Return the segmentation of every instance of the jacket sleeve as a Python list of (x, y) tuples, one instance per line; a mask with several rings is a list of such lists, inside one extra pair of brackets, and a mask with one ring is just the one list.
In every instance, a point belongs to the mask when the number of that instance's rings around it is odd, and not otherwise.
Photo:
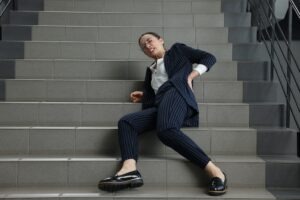
[(195, 49), (185, 45), (186, 44), (181, 44), (179, 43), (177, 44), (185, 56), (187, 57), (189, 61), (193, 64), (198, 63), (196, 64), (201, 64), (205, 65), (208, 69), (207, 71), (209, 71), (212, 66), (216, 63), (216, 59), (214, 55), (205, 51), (203, 51), (199, 49)]
[(147, 69), (144, 82), (143, 96), (142, 101), (142, 108), (143, 110), (154, 106), (155, 100), (155, 95), (154, 91), (151, 86), (151, 72), (149, 68), (147, 68)]

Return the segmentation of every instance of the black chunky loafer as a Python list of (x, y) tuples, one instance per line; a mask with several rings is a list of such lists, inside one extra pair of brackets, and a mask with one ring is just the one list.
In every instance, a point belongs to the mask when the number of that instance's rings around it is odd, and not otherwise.
[(136, 170), (119, 176), (114, 176), (106, 178), (100, 181), (98, 185), (98, 188), (105, 191), (113, 192), (124, 189), (129, 188), (139, 187), (143, 185), (143, 180), (141, 174)]
[(225, 173), (223, 173), (225, 177), (224, 183), (219, 177), (213, 177), (210, 182), (209, 186), (208, 193), (209, 194), (213, 196), (217, 196), (225, 194), (227, 190), (227, 178)]

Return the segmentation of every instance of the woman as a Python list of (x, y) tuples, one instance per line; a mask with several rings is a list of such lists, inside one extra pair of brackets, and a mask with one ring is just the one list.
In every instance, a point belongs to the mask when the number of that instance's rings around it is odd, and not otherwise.
[[(208, 193), (212, 195), (220, 195), (225, 193), (227, 188), (225, 175), (192, 140), (179, 129), (185, 126), (198, 126), (198, 106), (193, 92), (192, 81), (197, 77), (210, 69), (216, 61), (214, 56), (206, 52), (189, 47), (183, 44), (176, 43), (167, 51), (164, 46), (164, 41), (157, 33), (151, 32), (146, 32), (140, 36), (138, 42), (143, 52), (149, 57), (155, 60), (154, 64), (147, 68), (143, 91), (135, 91), (130, 94), (131, 99), (133, 103), (142, 102), (142, 111), (137, 112), (126, 115), (119, 120), (118, 127), (118, 133), (122, 159), (122, 167), (114, 176), (101, 180), (98, 185), (100, 189), (108, 191), (115, 191), (130, 187), (139, 187), (143, 185), (143, 181), (141, 175), (137, 170), (138, 150), (138, 143), (137, 138), (139, 134), (151, 130), (156, 129), (158, 138), (166, 145), (170, 147), (205, 171), (211, 178)], [(198, 64), (194, 69), (193, 67), (194, 62)]]

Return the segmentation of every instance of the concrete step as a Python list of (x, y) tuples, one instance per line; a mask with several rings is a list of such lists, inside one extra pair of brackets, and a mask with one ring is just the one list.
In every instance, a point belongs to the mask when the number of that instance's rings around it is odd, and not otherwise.
[[(290, 188), (299, 189), (300, 187), (300, 172), (299, 168), (300, 164), (300, 158), (298, 157), (294, 154), (295, 155), (285, 155), (279, 156), (281, 155), (272, 156), (274, 155), (268, 156), (261, 156), (261, 157), (266, 163), (266, 186), (270, 188), (286, 189)], [(298, 195), (298, 197), (296, 199), (300, 197)]]
[[(120, 158), (112, 157), (95, 156), (81, 157), (23, 157), (0, 157), (0, 164), (1, 186), (11, 187), (36, 186), (96, 186), (99, 180), (114, 174), (119, 166)], [(158, 185), (162, 187), (176, 186), (206, 186), (208, 183), (208, 178), (200, 168), (178, 155), (174, 156), (160, 157), (140, 157), (138, 167), (143, 176), (144, 181), (146, 185)], [(261, 159), (255, 156), (211, 156), (211, 159), (227, 174), (229, 187), (265, 187), (265, 162)]]
[(106, 27), (92, 26), (88, 27), (86, 26), (82, 27), (78, 26), (45, 26), (37, 25), (39, 26), (7, 25), (2, 26), (2, 39), (15, 41), (16, 40), (51, 41), (87, 41), (96, 42), (94, 41), (103, 42), (136, 42), (141, 34), (148, 31), (153, 31), (161, 35), (166, 42), (173, 43), (179, 41), (186, 43), (200, 43), (204, 44), (219, 43), (247, 43), (256, 42), (256, 36), (257, 28), (253, 27), (238, 27), (226, 28), (222, 27), (194, 28), (175, 28), (153, 27)]
[(70, 12), (28, 11), (11, 11), (10, 16), (10, 24), (29, 25), (58, 25), (89, 26), (142, 26), (175, 27), (247, 27), (251, 27), (251, 17), (250, 13), (214, 13), (210, 14), (206, 13), (200, 14), (159, 14), (151, 12), (143, 13), (139, 12), (129, 13), (124, 13), (86, 12)]
[[(126, 103), (108, 103), (86, 102), (0, 102), (0, 125), (5, 126), (90, 126), (115, 126), (117, 122), (123, 115), (140, 110), (141, 106), (140, 104)], [(282, 114), (284, 110), (284, 105), (275, 103), (253, 103), (249, 104), (237, 103), (199, 103), (200, 117), (200, 126), (217, 127), (238, 127), (261, 126), (283, 126), (283, 121)]]
[(237, 69), (238, 75), (238, 80), (252, 81), (261, 80), (270, 80), (270, 69), (269, 64), (266, 60), (266, 62), (254, 61), (242, 61), (238, 62), (238, 71)]
[[(3, 60), (0, 60), (0, 78), (5, 79), (75, 79), (79, 80), (83, 79), (88, 80), (99, 80), (97, 79), (106, 80), (142, 80), (144, 79), (146, 67), (150, 65), (151, 61), (142, 60), (130, 61), (123, 60), (118, 61), (110, 60), (66, 60), (62, 59), (58, 60), (48, 59), (29, 59)], [(234, 81), (238, 80), (253, 81), (262, 81), (269, 80), (268, 77), (269, 72), (268, 63), (256, 61), (251, 62), (219, 61), (212, 67), (209, 73), (207, 73), (199, 78), (200, 80), (221, 81)]]
[(290, 187), (292, 188), (268, 188), (268, 189), (273, 195), (274, 196), (278, 199), (288, 199), (286, 200), (298, 199), (300, 196), (300, 190), (299, 186), (298, 188)]
[[(4, 80), (4, 89), (0, 91), (0, 95), (7, 101), (48, 101), (71, 102), (75, 101), (100, 102), (129, 102), (130, 100), (129, 95), (132, 91), (143, 90), (143, 81), (121, 80), (37, 80), (23, 79), (16, 80), (13, 79), (9, 80)], [(252, 82), (230, 81), (204, 81), (194, 80), (194, 90), (197, 101), (201, 103), (207, 102), (211, 103), (226, 102), (231, 103), (235, 102), (239, 103), (246, 102), (258, 102), (263, 101), (276, 102), (278, 84), (271, 82)]]
[[(93, 155), (118, 156), (120, 155), (117, 132), (117, 127), (0, 127), (0, 155), (3, 156), (25, 155), (30, 156), (48, 156), (52, 155), (61, 156), (86, 155), (86, 156)], [(207, 154), (214, 155), (256, 155), (257, 142), (257, 134), (255, 129), (249, 128), (214, 128), (203, 127), (199, 128), (182, 128), (182, 131), (195, 141)], [(172, 149), (162, 144), (156, 136), (156, 132), (152, 131), (139, 136), (140, 156), (161, 156), (178, 155)]]
[(48, 0), (30, 1), (18, 0), (18, 8), (21, 10), (35, 10), (58, 11), (89, 11), (114, 12), (137, 12), (135, 11), (143, 12), (168, 13), (180, 12), (181, 13), (200, 13), (198, 12), (216, 13), (221, 11), (221, 0), (214, 0), (190, 1), (192, 0), (184, 1), (170, 1), (158, 0), (150, 1), (122, 0), (88, 0), (84, 1), (80, 0), (72, 1), (74, 0), (64, 0), (60, 1), (54, 0)]
[[(186, 200), (191, 199), (198, 199), (203, 200), (213, 198), (207, 194), (207, 188), (203, 187), (191, 186), (172, 186), (166, 187), (158, 186), (144, 185), (143, 187), (136, 189), (132, 189), (118, 192), (114, 193), (109, 193), (98, 190), (95, 186), (79, 187), (74, 186), (72, 187), (24, 187), (18, 188), (14, 187), (1, 189), (0, 192), (3, 191), (2, 196), (0, 193), (0, 198), (14, 199), (33, 198), (37, 198), (43, 200), (49, 199), (49, 198), (53, 200), (64, 199), (72, 200), (77, 199), (83, 199), (90, 200), (88, 199), (111, 200), (116, 199), (125, 200), (134, 199), (138, 200), (153, 199), (165, 200), (170, 199), (182, 199)], [(243, 200), (275, 200), (275, 197), (269, 191), (264, 188), (253, 188), (231, 187), (228, 192), (224, 197), (225, 199), (232, 200), (240, 199)]]
[(114, 12), (127, 11), (131, 12), (136, 11), (141, 11), (147, 12), (150, 10), (154, 12), (161, 13), (161, 12), (168, 13), (172, 13), (176, 12), (185, 13), (213, 12), (227, 11), (230, 12), (246, 12), (246, 0), (221, 0), (223, 1), (215, 0), (206, 0), (196, 1), (192, 0), (178, 1), (179, 0), (173, 1), (157, 0), (149, 2), (147, 1), (119, 0), (115, 1), (109, 0), (66, 0), (23, 0), (17, 0), (18, 10), (29, 10), (64, 11), (99, 11)]
[(222, 0), (221, 10), (224, 12), (246, 12), (247, 10), (247, 0)]
[(265, 127), (263, 128), (261, 127), (256, 129), (257, 131), (257, 154), (261, 156), (271, 156), (269, 155), (277, 156), (281, 157), (279, 156), (297, 155), (297, 130), (289, 128), (271, 128)]
[(232, 51), (233, 56), (233, 60), (244, 61), (244, 60), (259, 61), (267, 61), (269, 58), (265, 45), (263, 43), (260, 43), (256, 44), (237, 44), (233, 45), (233, 53)]
[[(17, 42), (9, 41), (0, 41), (0, 59), (69, 59), (80, 60), (84, 59), (93, 60), (97, 60), (101, 59), (108, 60), (135, 60), (139, 59), (143, 60), (147, 59), (150, 61), (143, 53), (137, 43), (120, 42), (116, 43), (98, 42), (62, 42), (28, 41), (24, 42), (16, 41)], [(187, 45), (207, 51), (215, 55), (217, 59), (221, 61), (244, 60), (266, 61), (268, 59), (264, 44), (258, 43), (253, 44), (249, 43), (245, 44), (231, 44), (188, 44)], [(173, 44), (166, 43), (167, 48)]]
[(105, 12), (136, 11), (136, 10), (148, 12), (149, 10), (160, 13), (163, 12), (169, 13), (178, 12), (184, 13), (199, 12), (218, 12), (222, 11), (237, 12), (246, 12), (246, 0), (225, 0), (219, 1), (217, 0), (211, 1), (206, 0), (198, 1), (187, 0), (183, 1), (171, 1), (157, 0), (149, 2), (147, 1), (135, 1), (129, 0), (117, 1), (101, 0), (103, 1), (95, 0), (88, 0), (84, 1), (80, 0), (66, 0), (62, 1), (46, 0), (17, 0), (18, 10), (37, 10), (60, 11), (107, 11)]

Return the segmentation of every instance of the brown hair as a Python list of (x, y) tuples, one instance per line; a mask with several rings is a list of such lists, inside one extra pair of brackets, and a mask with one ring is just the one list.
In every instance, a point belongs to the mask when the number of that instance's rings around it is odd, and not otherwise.
[(148, 34), (152, 35), (158, 39), (162, 38), (161, 37), (160, 35), (154, 32), (146, 32), (142, 34), (141, 35), (138, 40), (138, 44), (140, 45), (140, 41), (143, 36)]

